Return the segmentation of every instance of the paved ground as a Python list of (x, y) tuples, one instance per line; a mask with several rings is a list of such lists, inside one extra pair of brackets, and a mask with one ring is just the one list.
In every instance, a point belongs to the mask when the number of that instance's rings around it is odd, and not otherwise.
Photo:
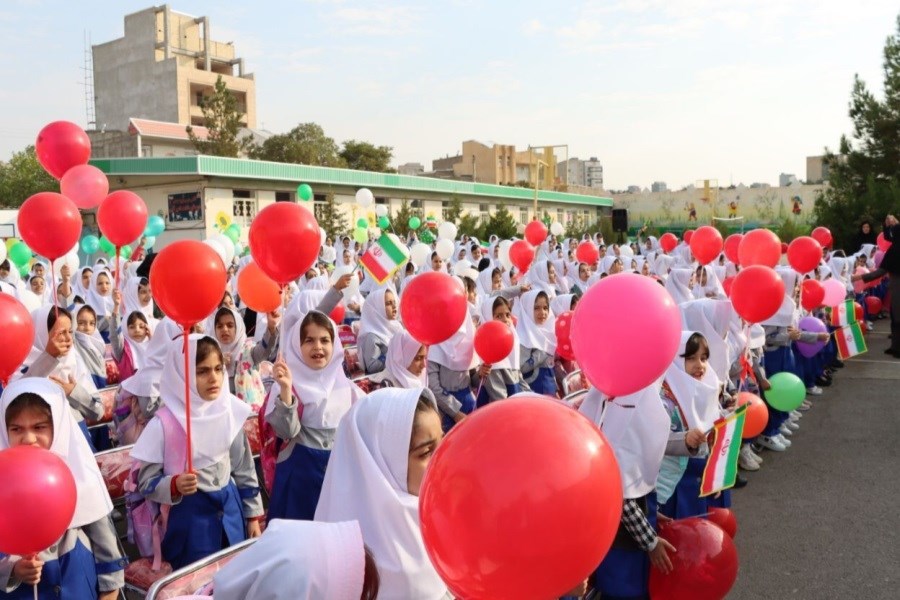
[(801, 429), (793, 434), (793, 447), (783, 453), (765, 452), (762, 470), (747, 475), (750, 485), (734, 494), (734, 507), (739, 529), (736, 539), (740, 558), (740, 575), (729, 598), (738, 600), (791, 599), (900, 599), (900, 438), (900, 361), (882, 353), (887, 346), (888, 321), (881, 319), (868, 339), (870, 352), (850, 361), (801, 420)]

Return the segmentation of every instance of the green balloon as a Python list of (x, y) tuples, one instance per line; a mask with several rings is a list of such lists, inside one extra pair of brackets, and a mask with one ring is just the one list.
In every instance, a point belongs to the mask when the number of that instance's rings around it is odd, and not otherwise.
[(30, 249), (24, 242), (20, 241), (12, 246), (8, 251), (8, 257), (15, 265), (20, 267), (27, 266), (33, 257), (32, 251)]
[(418, 217), (414, 216), (409, 219), (408, 224), (409, 228), (415, 230), (417, 230), (421, 225), (421, 221)]
[(795, 410), (801, 405), (806, 395), (805, 385), (801, 379), (792, 373), (788, 372), (780, 372), (768, 378), (771, 385), (771, 389), (767, 390), (765, 394), (766, 401), (774, 408), (779, 411), (788, 412)]
[(120, 256), (126, 259), (130, 258), (133, 252), (133, 251), (130, 245), (124, 245), (120, 250)]
[(380, 217), (377, 221), (378, 227), (382, 229), (383, 230), (387, 229), (390, 225), (390, 222), (388, 217), (386, 216), (382, 216), (384, 217)]
[(366, 242), (368, 238), (367, 229), (362, 227), (361, 227), (354, 230), (353, 235), (353, 239), (358, 242), (362, 243)]
[(84, 253), (90, 255), (96, 253), (100, 248), (100, 242), (98, 237), (94, 235), (86, 235), (81, 241), (81, 248)]
[(311, 187), (307, 184), (303, 183), (298, 186), (297, 191), (298, 196), (301, 200), (305, 201), (309, 201), (313, 196), (313, 191)]
[(366, 229), (368, 228), (368, 222), (366, 218), (361, 218), (357, 220), (357, 228)]
[(106, 236), (102, 236), (99, 241), (99, 246), (102, 251), (108, 255), (113, 255), (115, 251), (115, 247), (112, 243)]
[(24, 265), (20, 266), (16, 266), (17, 269), (21, 277), (27, 277), (30, 273), (30, 269), (29, 265)]
[(239, 241), (241, 232), (241, 227), (233, 222), (232, 224), (227, 227), (224, 233), (231, 241), (235, 243)]
[(429, 244), (434, 241), (434, 236), (429, 230), (425, 230), (419, 235), (420, 239), (423, 243)]

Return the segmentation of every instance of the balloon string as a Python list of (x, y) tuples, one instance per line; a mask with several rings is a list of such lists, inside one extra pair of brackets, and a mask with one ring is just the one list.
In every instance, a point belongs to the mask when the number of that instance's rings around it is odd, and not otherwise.
[(186, 443), (187, 473), (193, 473), (192, 450), (190, 392), (190, 371), (189, 342), (189, 327), (183, 326), (183, 344), (185, 384), (185, 421)]
[(33, 586), (33, 596), (34, 600), (39, 600), (38, 584), (36, 582)]
[[(121, 249), (118, 245), (114, 248), (116, 249), (115, 282), (115, 290), (120, 292), (120, 272), (121, 268), (120, 257), (120, 251)], [(124, 306), (121, 306), (120, 309), (121, 314), (124, 314)]]
[(57, 287), (55, 281), (55, 260), (51, 260), (51, 280), (53, 303), (54, 303), (55, 317), (58, 321), (59, 313), (59, 309), (58, 294)]
[(485, 382), (486, 376), (482, 376), (479, 385), (478, 390), (475, 396), (476, 398), (476, 404), (477, 402), (478, 397), (479, 397)]

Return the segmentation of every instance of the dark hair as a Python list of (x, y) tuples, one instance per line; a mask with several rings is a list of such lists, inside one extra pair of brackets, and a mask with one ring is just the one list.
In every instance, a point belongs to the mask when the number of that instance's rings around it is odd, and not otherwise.
[(108, 280), (112, 281), (110, 274), (106, 271), (101, 271), (97, 276), (97, 282), (99, 282), (99, 277), (102, 276), (106, 276)]
[(129, 314), (125, 325), (129, 326), (133, 325), (138, 320), (142, 321), (146, 324), (149, 325), (148, 321), (146, 317), (143, 312), (139, 311), (134, 311)]
[(435, 257), (441, 258), (438, 255), (437, 251), (433, 251), (431, 255), (431, 260), (433, 261)]
[(11, 268), (9, 260), (5, 260), (1, 262), (0, 263), (0, 269), (9, 271)]
[(431, 412), (439, 414), (438, 411), (435, 398), (432, 392), (427, 389), (423, 389), (415, 406), (413, 423), (410, 435), (410, 450), (412, 450), (412, 438), (414, 437), (416, 429), (416, 417), (420, 414)]
[[(218, 325), (220, 318), (227, 316), (231, 316), (234, 320), (234, 315), (231, 310), (227, 307), (220, 307), (215, 315), (214, 323), (214, 327)], [(225, 293), (228, 294), (228, 292)], [(236, 326), (236, 320), (235, 323)]]
[(501, 296), (497, 296), (494, 300), (491, 306), (491, 313), (493, 317), (493, 313), (498, 307), (505, 306), (511, 310), (511, 305), (507, 299)]
[(6, 424), (8, 428), (8, 423), (16, 418), (23, 412), (28, 410), (41, 413), (45, 415), (50, 419), (52, 425), (52, 411), (50, 406), (42, 397), (37, 394), (29, 392), (25, 392), (16, 397), (8, 406), (5, 413)]
[(29, 283), (34, 280), (37, 279), (45, 280), (43, 279), (45, 279), (43, 275), (35, 274), (36, 275), (32, 275), (29, 279)]
[(376, 600), (380, 589), (380, 576), (378, 571), (377, 564), (369, 548), (364, 545), (364, 577), (362, 591), (360, 600)]
[(224, 356), (218, 343), (212, 338), (208, 336), (204, 336), (197, 341), (196, 360), (197, 363), (203, 362), (209, 356), (214, 353), (217, 354), (221, 362), (224, 363)]
[(78, 316), (84, 311), (89, 311), (94, 317), (96, 322), (97, 314), (96, 316), (96, 311), (89, 305), (85, 304), (77, 311), (76, 318), (76, 322), (77, 320), (77, 316)]
[[(224, 293), (222, 298), (220, 302), (220, 306), (224, 304), (226, 298), (231, 298), (233, 302), (233, 297), (230, 292), (226, 290)], [(218, 315), (217, 313), (217, 317), (218, 319)]]
[(576, 294), (572, 298), (570, 304), (570, 311), (574, 311), (579, 301), (581, 296)]
[(415, 264), (410, 261), (411, 262), (408, 262), (405, 268), (406, 273), (408, 274), (415, 271)]
[(708, 359), (709, 356), (709, 348), (707, 340), (701, 333), (698, 332), (691, 335), (687, 341), (684, 349), (684, 353), (680, 356), (683, 358), (689, 358), (699, 352), (704, 352)]
[(466, 292), (469, 293), (477, 291), (476, 285), (474, 280), (467, 276), (462, 276), (461, 278), (463, 282)]
[(145, 277), (141, 277), (139, 281), (139, 287), (146, 286), (148, 286), (150, 283), (149, 279)]
[(310, 311), (304, 318), (301, 323), (300, 330), (300, 341), (301, 343), (306, 334), (306, 330), (308, 326), (314, 324), (327, 330), (333, 344), (335, 340), (335, 334), (332, 322), (328, 316), (323, 313), (316, 311)]
[(72, 321), (72, 316), (66, 308), (60, 307), (52, 307), (48, 313), (47, 322), (47, 327), (48, 331), (51, 331), (60, 316), (64, 316), (69, 318), (70, 322)]
[(490, 258), (484, 258), (480, 259), (478, 266), (478, 271), (480, 272), (486, 270), (491, 267), (492, 262)]
[[(541, 291), (536, 295), (534, 303), (536, 305), (538, 300), (542, 298), (547, 301), (549, 308), (549, 297), (547, 293), (543, 291)], [(533, 311), (533, 306), (532, 309)]]

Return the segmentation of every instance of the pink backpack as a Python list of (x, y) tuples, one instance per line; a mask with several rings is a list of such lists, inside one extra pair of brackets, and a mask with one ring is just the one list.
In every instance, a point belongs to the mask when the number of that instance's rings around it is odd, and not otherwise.
[[(258, 413), (258, 420), (260, 436), (260, 461), (263, 474), (263, 481), (267, 492), (271, 497), (275, 476), (275, 470), (278, 456), (284, 445), (283, 441), (278, 438), (272, 427), (265, 419), (266, 411), (271, 395), (267, 395)], [(298, 406), (298, 418), (302, 418), (303, 410), (303, 405), (299, 400), (298, 394), (293, 390)]]
[[(139, 491), (138, 476), (140, 461), (134, 459), (128, 478), (125, 483), (128, 538), (137, 548), (141, 557), (152, 558), (152, 570), (156, 571), (160, 570), (162, 563), (161, 544), (166, 532), (167, 520), (171, 506), (157, 503), (143, 496)], [(186, 436), (181, 426), (168, 408), (164, 406), (155, 413), (162, 423), (164, 444), (164, 460), (163, 471), (165, 475), (175, 475), (184, 472), (186, 464)]]
[(137, 370), (134, 365), (133, 356), (130, 345), (127, 341), (123, 341), (124, 346), (124, 350), (121, 358), (115, 361), (115, 363), (118, 369), (119, 377), (118, 381), (124, 381), (136, 373)]

